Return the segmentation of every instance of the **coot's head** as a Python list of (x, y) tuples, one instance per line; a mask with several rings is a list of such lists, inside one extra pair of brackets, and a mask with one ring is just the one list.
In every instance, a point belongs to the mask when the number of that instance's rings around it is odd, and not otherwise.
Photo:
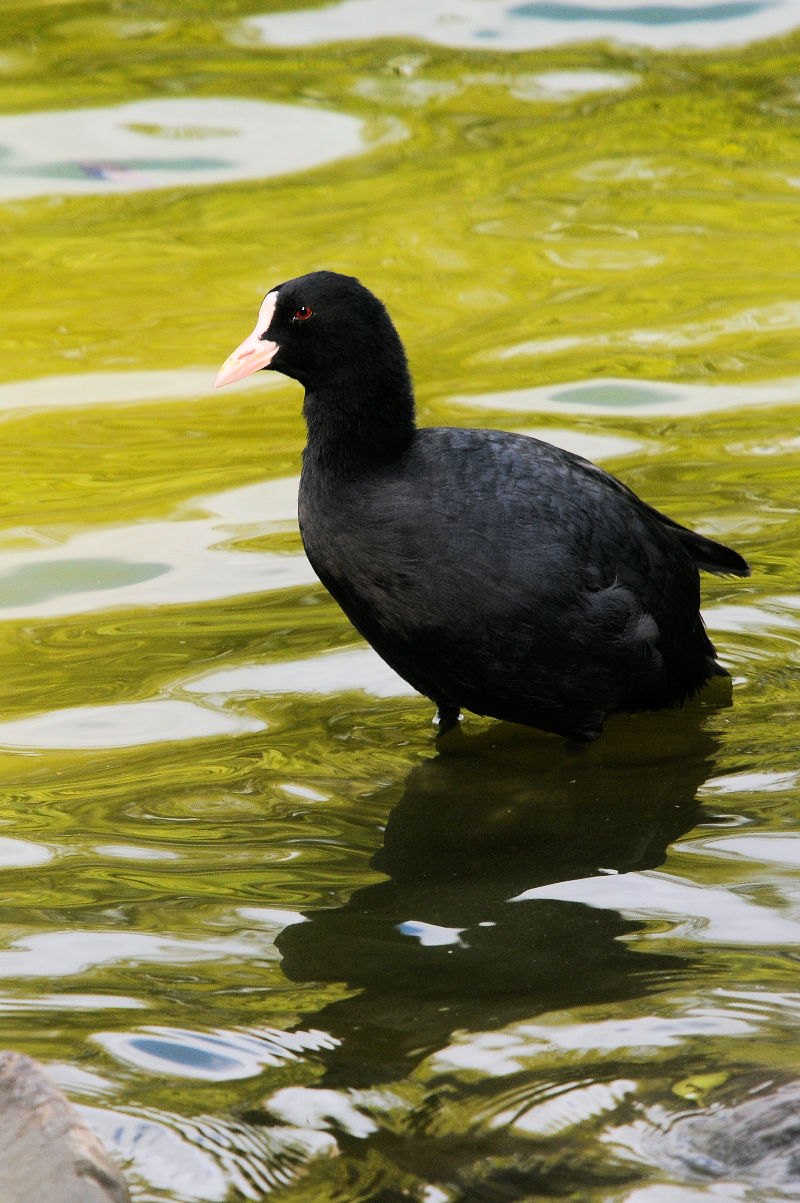
[(383, 304), (355, 278), (330, 271), (317, 271), (290, 280), (273, 288), (262, 303), (254, 330), (226, 360), (215, 379), (216, 388), (231, 383), (259, 370), (277, 371), (299, 381), (309, 391), (354, 384), (371, 372), (376, 380), (399, 373), (405, 380), (407, 373), (405, 355), (398, 336)]

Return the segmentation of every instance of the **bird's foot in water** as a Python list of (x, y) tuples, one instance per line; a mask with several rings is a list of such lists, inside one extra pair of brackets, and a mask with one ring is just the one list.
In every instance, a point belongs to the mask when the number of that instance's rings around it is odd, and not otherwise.
[(454, 730), (460, 731), (460, 712), (459, 708), (450, 706), (440, 705), (433, 720), (435, 726), (437, 727), (436, 736), (437, 742)]

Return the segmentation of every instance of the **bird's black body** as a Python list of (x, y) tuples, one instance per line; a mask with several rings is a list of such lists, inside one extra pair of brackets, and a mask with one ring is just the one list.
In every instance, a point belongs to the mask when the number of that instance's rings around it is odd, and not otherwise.
[(267, 366), (299, 379), (306, 387), (304, 410), (308, 431), (299, 496), (300, 527), (307, 554), (318, 576), (360, 632), (400, 675), (436, 703), (445, 727), (453, 724), (461, 708), (584, 740), (598, 736), (609, 713), (677, 706), (713, 675), (722, 674), (699, 614), (699, 569), (746, 576), (749, 568), (736, 552), (679, 526), (638, 499), (629, 489), (586, 460), (533, 438), (495, 431), (415, 427), (412, 389), (402, 346), (382, 304), (354, 279), (319, 271), (279, 286), (264, 335), (276, 349)]

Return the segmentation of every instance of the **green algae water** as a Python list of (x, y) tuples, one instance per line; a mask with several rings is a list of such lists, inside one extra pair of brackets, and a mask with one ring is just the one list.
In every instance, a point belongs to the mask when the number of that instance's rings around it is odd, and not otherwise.
[[(800, 884), (798, 496), (800, 436), (800, 43), (787, 5), (608, 6), (349, 3), (316, 10), (304, 2), (9, 2), (0, 11), (0, 217), (4, 322), (0, 334), (0, 1045), (39, 1056), (121, 1162), (139, 1203), (256, 1200), (576, 1200), (651, 1203), (798, 1197), (800, 1170), (779, 1148), (800, 1099)], [(423, 422), (515, 429), (550, 439), (599, 461), (668, 515), (735, 546), (754, 567), (749, 581), (704, 578), (706, 624), (733, 679), (676, 713), (618, 718), (579, 756), (551, 738), (466, 715), (459, 747), (435, 753), (431, 704), (412, 693), (366, 648), (311, 573), (296, 530), (295, 494), (304, 437), (298, 386), (268, 375), (215, 395), (212, 378), (274, 283), (321, 266), (357, 275), (387, 303), (408, 348)]]

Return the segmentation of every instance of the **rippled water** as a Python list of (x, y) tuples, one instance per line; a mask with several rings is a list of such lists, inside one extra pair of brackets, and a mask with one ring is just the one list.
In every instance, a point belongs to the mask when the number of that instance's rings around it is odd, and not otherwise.
[[(800, 938), (798, 452), (800, 445), (799, 36), (791, 3), (519, 4), (350, 0), (317, 12), (302, 4), (149, 0), (135, 5), (23, 2), (0, 11), (0, 193), (5, 299), (0, 362), (0, 632), (5, 701), (0, 725), (0, 1044), (39, 1056), (126, 1167), (136, 1200), (514, 1200), (556, 1197), (648, 1203), (795, 1197)], [(275, 282), (321, 265), (358, 274), (388, 302), (410, 351), (423, 421), (519, 429), (599, 459), (657, 507), (740, 550), (754, 565), (749, 581), (705, 580), (706, 622), (734, 678), (676, 714), (622, 717), (579, 756), (555, 739), (468, 716), (461, 747), (435, 755), (429, 703), (410, 692), (361, 642), (313, 577), (296, 534), (295, 493), (303, 435), (298, 387), (270, 377), (213, 394), (212, 377)]]

